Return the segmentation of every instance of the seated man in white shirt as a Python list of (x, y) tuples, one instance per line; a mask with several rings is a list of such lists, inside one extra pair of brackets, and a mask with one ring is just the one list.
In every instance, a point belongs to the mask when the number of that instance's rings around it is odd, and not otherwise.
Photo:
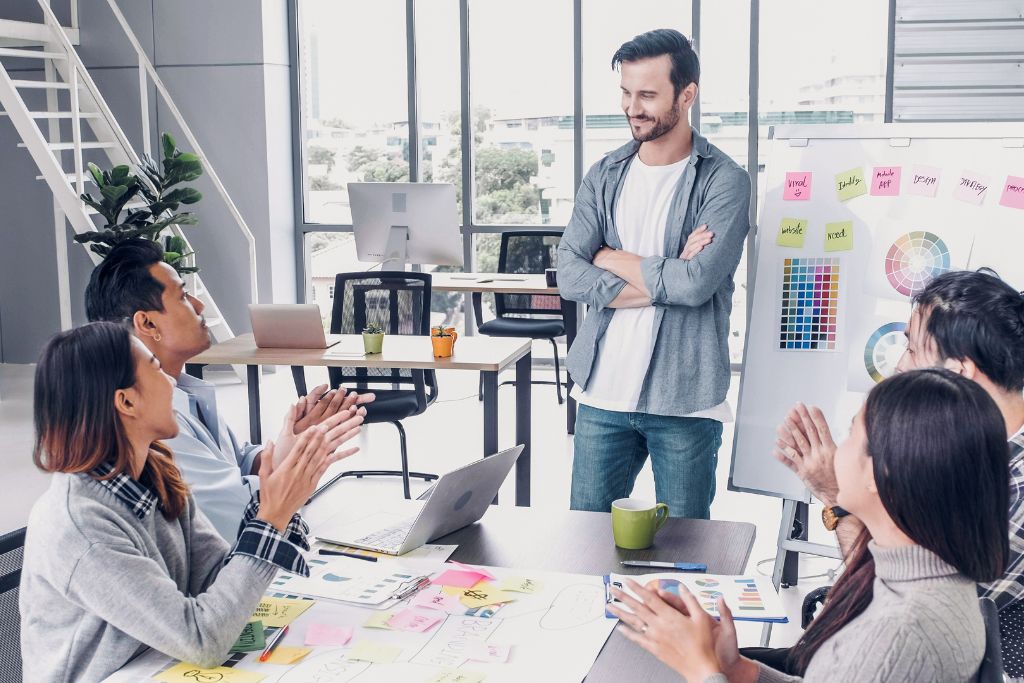
[[(185, 284), (174, 269), (163, 261), (161, 246), (148, 240), (136, 239), (119, 243), (93, 272), (85, 294), (87, 315), (90, 321), (104, 320), (128, 324), (161, 363), (163, 370), (179, 383), (174, 393), (175, 414), (180, 428), (178, 436), (166, 442), (200, 509), (229, 543), (236, 539), (246, 508), (260, 487), (258, 474), (263, 445), (246, 443), (237, 438), (219, 413), (214, 385), (181, 372), (187, 360), (211, 346), (201, 302), (186, 291)], [(358, 433), (366, 410), (357, 406), (374, 400), (373, 394), (346, 393), (343, 389), (327, 392), (325, 384), (314, 389), (289, 409), (275, 448), (275, 461), (286, 457), (298, 434), (314, 424), (326, 423), (333, 450)]]

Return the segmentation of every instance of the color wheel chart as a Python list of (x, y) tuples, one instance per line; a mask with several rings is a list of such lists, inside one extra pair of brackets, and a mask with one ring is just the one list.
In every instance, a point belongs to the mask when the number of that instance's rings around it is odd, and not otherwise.
[(894, 374), (899, 360), (906, 348), (906, 338), (904, 332), (907, 324), (903, 322), (890, 322), (880, 327), (871, 334), (865, 346), (864, 353), (864, 364), (867, 372), (874, 382), (878, 383)]
[(778, 348), (787, 350), (834, 351), (837, 347), (837, 332), (840, 266), (840, 258), (788, 258), (784, 260)]
[(922, 289), (931, 278), (951, 270), (951, 261), (948, 247), (943, 240), (933, 233), (922, 231), (914, 231), (900, 237), (892, 244), (885, 258), (885, 272), (890, 285), (898, 292), (909, 298)]

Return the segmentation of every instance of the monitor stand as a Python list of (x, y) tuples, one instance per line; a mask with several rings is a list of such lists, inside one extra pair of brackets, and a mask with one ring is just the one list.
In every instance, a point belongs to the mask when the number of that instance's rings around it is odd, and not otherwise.
[(394, 225), (390, 227), (387, 244), (384, 253), (386, 257), (382, 262), (382, 270), (404, 271), (406, 268), (408, 253), (409, 227), (404, 225)]

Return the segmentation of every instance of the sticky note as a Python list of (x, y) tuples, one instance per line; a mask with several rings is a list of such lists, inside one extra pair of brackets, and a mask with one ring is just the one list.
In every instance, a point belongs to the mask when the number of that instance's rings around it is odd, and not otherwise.
[(959, 200), (978, 205), (983, 203), (988, 188), (990, 184), (988, 177), (971, 172), (963, 172), (960, 177), (954, 192), (954, 196)]
[(872, 180), (870, 194), (874, 196), (898, 196), (900, 192), (901, 167), (874, 167), (872, 175)]
[(466, 610), (459, 601), (457, 596), (444, 593), (435, 588), (428, 588), (417, 593), (410, 602), (410, 607), (416, 607), (433, 609), (442, 611), (451, 614), (460, 614)]
[(266, 627), (282, 627), (290, 623), (313, 605), (315, 601), (309, 600), (263, 597), (252, 616), (253, 620), (261, 620)]
[(809, 172), (787, 172), (784, 188), (783, 200), (790, 201), (805, 201), (810, 199), (812, 174)]
[(864, 177), (863, 169), (858, 167), (840, 173), (835, 176), (836, 189), (838, 197), (842, 202), (865, 194), (867, 189)]
[(475, 608), (493, 604), (514, 601), (515, 597), (509, 593), (500, 590), (494, 585), (487, 583), (482, 583), (465, 590), (459, 596), (460, 601), (466, 606), (471, 608)]
[(844, 251), (853, 250), (853, 225), (852, 221), (841, 221), (843, 222), (827, 223), (825, 227), (825, 252)]
[(434, 610), (425, 610), (407, 609), (391, 617), (388, 623), (392, 630), (415, 632), (423, 633), (428, 631), (445, 618), (442, 614)]
[(487, 663), (506, 663), (509, 658), (511, 650), (511, 646), (494, 644), (482, 642), (472, 642), (467, 644), (466, 648), (464, 653), (469, 660)]
[(913, 166), (910, 172), (906, 189), (907, 194), (929, 197), (935, 197), (941, 175), (941, 170), (937, 168), (929, 166)]
[(450, 586), (465, 588), (470, 588), (486, 578), (484, 574), (476, 571), (447, 570), (438, 577), (430, 581), (435, 585)]
[(261, 650), (265, 647), (264, 627), (262, 621), (250, 621), (245, 626), (242, 632), (230, 650), (232, 652), (247, 652)]
[(520, 577), (509, 577), (500, 582), (498, 586), (501, 590), (533, 594), (543, 589), (543, 583), (528, 578)]
[(279, 646), (274, 649), (269, 657), (266, 661), (272, 664), (292, 664), (302, 659), (312, 651), (311, 648), (288, 646)]
[(485, 678), (484, 673), (464, 670), (446, 669), (427, 679), (425, 683), (481, 683)]
[(153, 679), (162, 683), (195, 683), (199, 681), (218, 681), (222, 683), (257, 683), (265, 678), (264, 674), (221, 666), (210, 668), (204, 668), (188, 663), (182, 662), (153, 677)]
[(487, 569), (480, 567), (476, 567), (453, 560), (449, 560), (449, 564), (453, 565), (464, 571), (478, 573), (488, 580), (495, 580), (495, 578)]
[(370, 628), (390, 630), (389, 622), (394, 613), (388, 612), (375, 612), (363, 625), (364, 628)]
[(329, 646), (331, 645), (342, 646), (346, 645), (351, 639), (355, 629), (348, 627), (341, 627), (317, 623), (312, 623), (307, 629), (305, 637), (304, 644), (308, 646)]
[(797, 248), (803, 248), (808, 224), (807, 219), (787, 218), (783, 218), (781, 222), (776, 242), (777, 245), (786, 247)]
[(1008, 176), (999, 203), (1002, 206), (1020, 209), (1024, 209), (1024, 177)]
[(369, 640), (361, 640), (356, 642), (347, 655), (348, 660), (356, 660), (384, 664), (394, 662), (401, 653), (401, 648)]

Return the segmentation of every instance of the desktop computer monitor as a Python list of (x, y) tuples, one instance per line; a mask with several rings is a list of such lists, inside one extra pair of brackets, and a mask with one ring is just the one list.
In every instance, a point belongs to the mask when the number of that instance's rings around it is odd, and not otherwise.
[(428, 183), (349, 183), (348, 187), (358, 259), (362, 261), (381, 261), (385, 270), (404, 270), (406, 263), (463, 266), (463, 250), (457, 210), (455, 188), (452, 184)]

